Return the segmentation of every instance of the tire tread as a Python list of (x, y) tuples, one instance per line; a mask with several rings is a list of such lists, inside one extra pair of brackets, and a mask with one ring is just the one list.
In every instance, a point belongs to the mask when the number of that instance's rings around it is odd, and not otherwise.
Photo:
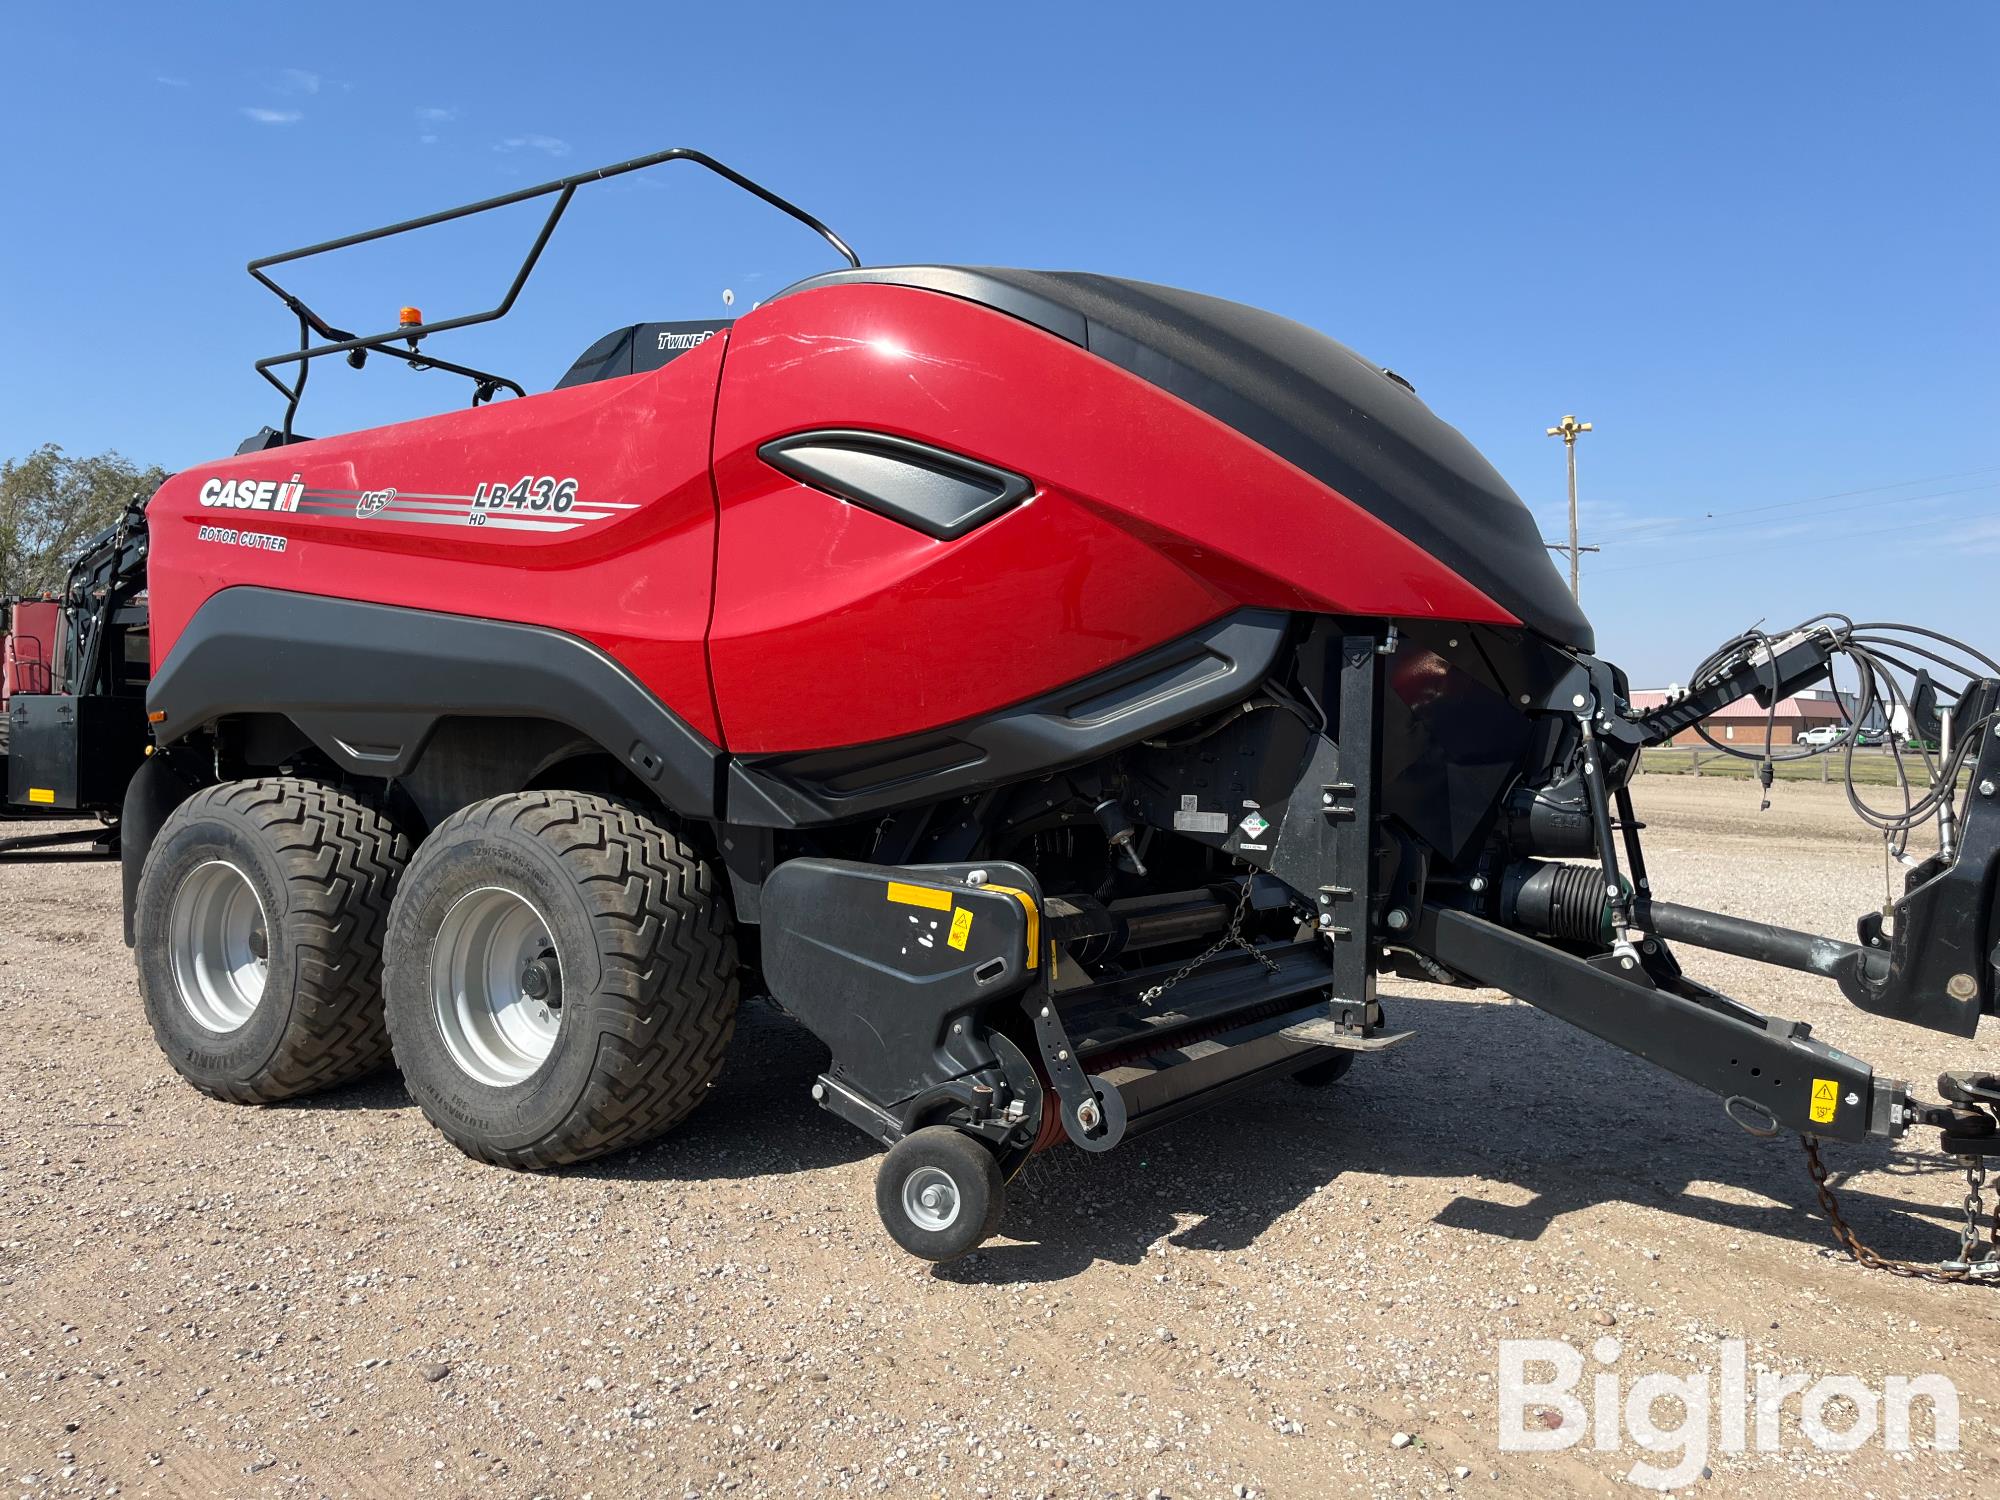
[[(254, 1079), (182, 1076), (205, 1094), (239, 1104), (271, 1103), (317, 1092), (370, 1073), (390, 1060), (390, 1047), (383, 1014), (381, 968), (393, 891), (409, 855), (409, 842), (384, 815), (343, 790), (300, 778), (270, 777), (219, 783), (193, 794), (173, 816), (192, 820), (212, 810), (225, 810), (254, 824), (268, 838), (285, 873), (297, 978), (291, 1020), (276, 1052)], [(175, 1051), (154, 1006), (147, 1007), (155, 1037), (171, 1059)]]
[[(430, 839), (447, 844), (461, 831), (509, 831), (532, 837), (554, 853), (576, 884), (592, 917), (606, 990), (621, 994), (641, 1019), (633, 1039), (601, 1033), (589, 1080), (568, 1115), (530, 1147), (502, 1148), (460, 1125), (446, 1112), (426, 1108), (434, 1125), (468, 1155), (493, 1164), (537, 1170), (583, 1161), (655, 1138), (679, 1123), (702, 1101), (720, 1070), (733, 1031), (737, 1000), (737, 952), (727, 907), (710, 866), (668, 829), (628, 804), (591, 793), (536, 790), (496, 797), (463, 809), (440, 824)], [(401, 934), (388, 962), (393, 975), (402, 965), (427, 963), (424, 947)], [(425, 1085), (406, 1064), (405, 1079), (422, 1105)], [(390, 1007), (390, 1033), (411, 1020)]]

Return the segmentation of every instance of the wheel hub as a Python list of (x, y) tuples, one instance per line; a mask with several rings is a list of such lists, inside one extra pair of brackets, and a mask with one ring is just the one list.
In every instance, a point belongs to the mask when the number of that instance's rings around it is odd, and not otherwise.
[(430, 967), (432, 1006), (442, 1039), (457, 1065), (477, 1082), (504, 1089), (536, 1074), (555, 1048), (561, 1020), (561, 969), (545, 919), (523, 895), (501, 887), (480, 887), (461, 896), (448, 911), (434, 941)]
[(169, 959), (179, 1000), (192, 1019), (204, 1029), (221, 1035), (236, 1031), (248, 1022), (263, 997), (268, 974), (269, 933), (262, 903), (244, 871), (227, 860), (210, 860), (196, 867), (182, 882), (173, 899), (169, 917)]
[(523, 993), (552, 1011), (560, 1008), (560, 974), (553, 953), (549, 952), (528, 963), (521, 971), (520, 982)]
[(904, 1209), (910, 1220), (927, 1231), (938, 1232), (950, 1227), (958, 1218), (961, 1206), (959, 1190), (949, 1174), (934, 1166), (923, 1166), (913, 1170), (903, 1184), (902, 1195)]

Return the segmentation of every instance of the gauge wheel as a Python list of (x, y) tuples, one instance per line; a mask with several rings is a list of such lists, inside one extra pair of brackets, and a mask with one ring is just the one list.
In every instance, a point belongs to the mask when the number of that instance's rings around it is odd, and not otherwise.
[(1005, 1186), (1000, 1165), (993, 1152), (977, 1139), (949, 1126), (928, 1126), (911, 1133), (891, 1148), (878, 1171), (876, 1191), (877, 1209), (891, 1237), (910, 1254), (934, 1262), (948, 1262), (971, 1252), (997, 1231), (1005, 1208)]

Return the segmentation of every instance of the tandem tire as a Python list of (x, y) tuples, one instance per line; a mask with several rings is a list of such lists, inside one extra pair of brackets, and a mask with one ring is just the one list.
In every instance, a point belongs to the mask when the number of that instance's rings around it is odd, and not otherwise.
[(949, 1126), (928, 1126), (909, 1134), (892, 1146), (877, 1172), (876, 1197), (878, 1212), (891, 1237), (905, 1250), (922, 1259), (942, 1263), (967, 1255), (998, 1231), (1005, 1207), (1005, 1183), (995, 1154), (975, 1138)]
[(402, 883), (391, 919), (385, 983), (388, 1027), (407, 1088), (434, 1126), (470, 1156), (499, 1165), (537, 1170), (582, 1161), (659, 1136), (690, 1114), (714, 1083), (732, 1033), (738, 996), (736, 944), (714, 871), (672, 833), (634, 808), (598, 795), (535, 790), (488, 799), (451, 815), (421, 845)]
[(167, 818), (148, 853), (135, 896), (134, 949), (145, 1012), (162, 1051), (185, 1080), (214, 1097), (240, 1103), (264, 1103), (297, 1097), (362, 1076), (389, 1060), (381, 992), (381, 957), (394, 888), (410, 854), (408, 841), (379, 812), (340, 790), (299, 778), (230, 781), (198, 791)]

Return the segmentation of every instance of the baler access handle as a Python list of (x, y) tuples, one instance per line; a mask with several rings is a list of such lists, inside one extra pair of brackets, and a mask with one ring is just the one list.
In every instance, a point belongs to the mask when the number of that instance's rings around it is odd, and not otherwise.
[[(510, 311), (578, 187), (675, 161), (688, 161), (724, 178), (813, 230), (854, 268), (861, 264), (850, 246), (824, 223), (785, 198), (704, 153), (688, 148), (673, 148), (467, 204), (249, 261), (247, 272), (282, 301), (300, 320), (300, 347), (256, 361), (255, 370), (288, 399), (282, 437), (291, 442), (293, 421), (312, 360), (344, 352), (357, 367), (375, 350), (420, 368), (439, 368), (475, 381), (475, 406), (504, 389), (523, 394), (519, 384), (490, 373), (441, 361), (418, 352), (418, 342), (429, 335), (499, 320)], [(403, 325), (375, 334), (355, 336), (331, 325), (301, 299), (266, 272), (268, 268), (434, 226), (549, 195), (556, 199), (502, 299), (491, 309), (446, 319)], [(299, 364), (298, 378), (289, 386), (273, 372), (277, 366)], [(312, 344), (314, 333), (327, 342)]]

